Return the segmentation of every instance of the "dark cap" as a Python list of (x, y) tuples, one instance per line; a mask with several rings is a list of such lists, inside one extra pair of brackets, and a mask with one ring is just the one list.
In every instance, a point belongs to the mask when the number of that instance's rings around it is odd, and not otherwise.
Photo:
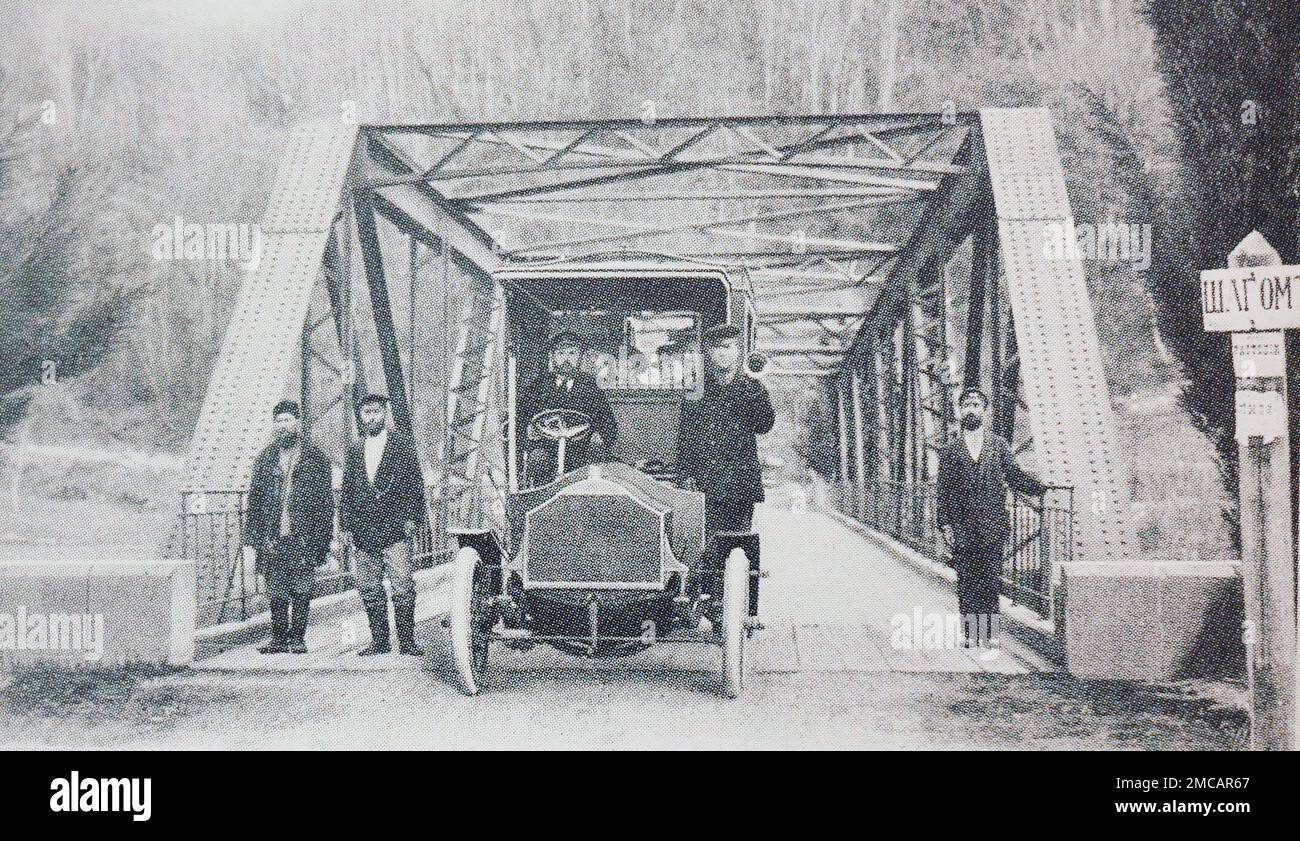
[(369, 393), (360, 401), (359, 406), (364, 407), (364, 406), (377, 403), (382, 405), (386, 405), (390, 402), (388, 397), (385, 395), (377, 393)]
[(301, 412), (299, 403), (293, 400), (286, 399), (278, 402), (274, 407), (272, 411), (272, 417), (275, 418), (282, 414), (290, 414), (297, 418), (301, 419)]
[(575, 332), (571, 330), (562, 330), (550, 338), (550, 347), (552, 351), (565, 346), (569, 346), (582, 348), (583, 344), (579, 335)]
[(980, 397), (985, 406), (990, 404), (989, 398), (980, 388), (971, 386), (963, 389), (960, 394), (957, 403), (960, 404), (968, 395), (976, 395)]
[(709, 328), (703, 332), (702, 339), (705, 346), (710, 346), (715, 345), (726, 339), (738, 338), (741, 334), (741, 330), (737, 325), (726, 323), (722, 323)]

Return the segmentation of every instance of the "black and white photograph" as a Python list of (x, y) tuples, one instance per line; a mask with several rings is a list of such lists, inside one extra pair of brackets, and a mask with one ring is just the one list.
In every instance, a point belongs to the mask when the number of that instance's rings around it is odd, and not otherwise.
[[(1300, 6), (1278, 0), (0, 0), (0, 729), (0, 748), (35, 752), (456, 751), (993, 751), (1004, 755), (982, 786), (1018, 802), (1081, 754), (1193, 752), (1200, 757), (1097, 772), (1105, 812), (1250, 813), (1253, 783), (1216, 762), (1297, 748), (1297, 546), (1300, 422)], [(117, 809), (148, 822), (148, 791), (67, 762), (38, 805), (53, 814)], [(1006, 752), (1069, 753), (1029, 763)]]

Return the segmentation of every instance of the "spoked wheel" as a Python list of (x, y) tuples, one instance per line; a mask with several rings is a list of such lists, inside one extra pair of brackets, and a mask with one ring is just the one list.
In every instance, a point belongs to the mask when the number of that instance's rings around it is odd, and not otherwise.
[(749, 560), (741, 548), (734, 548), (725, 561), (722, 602), (724, 669), (724, 691), (728, 698), (737, 698), (741, 694), (744, 678), (744, 645), (747, 634), (745, 624), (748, 613), (750, 580)]
[(479, 553), (473, 547), (463, 547), (455, 556), (452, 576), (449, 621), (451, 645), (461, 689), (468, 695), (477, 695), (486, 666), (489, 643), (487, 621), (487, 603), (491, 596), (489, 576), (485, 573)]

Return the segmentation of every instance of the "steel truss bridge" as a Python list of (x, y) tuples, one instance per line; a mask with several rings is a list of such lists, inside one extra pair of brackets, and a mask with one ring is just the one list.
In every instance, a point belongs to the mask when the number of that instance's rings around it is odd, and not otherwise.
[[(1006, 576), (1012, 592), (1046, 615), (1052, 611), (1054, 564), (1063, 559), (1123, 560), (1133, 548), (1127, 469), (1117, 452), (1113, 417), (1082, 265), (1044, 254), (1044, 229), (1071, 214), (1049, 114), (1042, 109), (985, 109), (960, 114), (889, 114), (379, 125), (309, 125), (294, 130), (262, 221), (262, 259), (241, 290), (196, 426), (185, 481), (184, 507), (167, 552), (199, 560), (201, 624), (247, 615), (256, 582), (232, 543), (253, 458), (265, 441), (269, 408), (287, 394), (301, 397), (308, 431), (337, 459), (353, 434), (358, 396), (375, 387), (390, 395), (395, 422), (420, 442), (434, 489), (421, 554), (433, 561), (447, 524), (482, 525), (501, 487), (500, 388), (488, 374), (503, 342), (501, 294), (489, 279), (497, 267), (602, 252), (646, 252), (749, 268), (759, 300), (760, 344), (773, 358), (773, 375), (808, 378), (817, 385), (833, 429), (835, 503), (845, 514), (933, 553), (933, 490), (938, 448), (953, 429), (955, 395), (965, 385), (979, 385), (992, 397), (993, 427), (1057, 492), (1018, 510)], [(348, 587), (345, 562), (336, 577)]]

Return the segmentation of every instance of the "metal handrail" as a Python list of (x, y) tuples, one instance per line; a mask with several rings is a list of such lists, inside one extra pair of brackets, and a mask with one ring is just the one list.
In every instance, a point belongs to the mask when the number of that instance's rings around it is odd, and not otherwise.
[[(1054, 618), (1060, 564), (1072, 560), (1074, 551), (1074, 488), (1067, 485), (1048, 485), (1043, 495), (1029, 496), (1009, 491), (1006, 503), (1012, 530), (1004, 553), (1002, 580), (1005, 593), (1013, 602), (1027, 606), (1046, 618)], [(937, 527), (937, 494), (935, 483), (880, 479), (863, 483), (839, 481), (838, 506), (842, 512), (869, 527), (886, 534), (931, 558), (952, 564), (952, 559), (945, 556)]]
[[(182, 512), (173, 544), (181, 560), (194, 561), (196, 568), (196, 621), (200, 628), (231, 621), (242, 621), (267, 609), (264, 580), (245, 564), (242, 549), (242, 536), (247, 507), (247, 491), (202, 492), (190, 490), (182, 493)], [(437, 504), (428, 506), (425, 520), (417, 525), (416, 533), (409, 539), (413, 570), (423, 569), (451, 560), (454, 551), (445, 543), (448, 515), (440, 495)], [(338, 517), (336, 513), (330, 556), (317, 576), (316, 596), (329, 595), (355, 588), (353, 547), (345, 547), (338, 540)], [(340, 493), (335, 489), (336, 507)]]

